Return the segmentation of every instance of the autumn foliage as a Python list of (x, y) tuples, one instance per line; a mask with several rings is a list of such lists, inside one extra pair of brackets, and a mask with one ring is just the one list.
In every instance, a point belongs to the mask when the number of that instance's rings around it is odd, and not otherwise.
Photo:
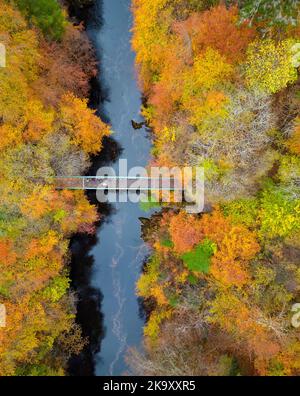
[(251, 28), (245, 23), (238, 27), (238, 8), (234, 6), (228, 9), (223, 5), (219, 5), (201, 13), (196, 13), (192, 15), (184, 21), (175, 23), (174, 30), (180, 34), (183, 40), (189, 39), (192, 51), (197, 54), (202, 52), (209, 48), (213, 48), (226, 57), (227, 61), (231, 63), (239, 62), (245, 57), (248, 44), (253, 40), (256, 34), (255, 29)]
[(72, 142), (77, 146), (81, 147), (86, 153), (95, 154), (101, 150), (101, 145), (103, 137), (109, 135), (109, 127), (105, 124), (95, 115), (95, 111), (90, 110), (87, 105), (87, 100), (84, 100), (77, 98), (72, 94), (66, 94), (62, 99), (60, 110), (60, 118), (62, 126), (70, 135)]
[(134, 373), (153, 375), (300, 375), (299, 333), (291, 324), (291, 308), (299, 297), (300, 173), (300, 140), (299, 61), (300, 57), (299, 30), (299, 4), (295, 1), (232, 1), (212, 1), (158, 0), (154, 1), (134, 0), (133, 47), (137, 53), (137, 65), (141, 83), (148, 100), (141, 111), (154, 132), (154, 164), (164, 166), (200, 166), (204, 168), (206, 210), (210, 213), (189, 215), (182, 208), (165, 210), (153, 226), (145, 231), (153, 252), (137, 285), (137, 294), (144, 298), (151, 314), (145, 328), (145, 354), (131, 349), (129, 360)]
[(7, 314), (6, 327), (0, 329), (0, 375), (37, 375), (41, 376), (64, 375), (68, 359), (74, 353), (79, 353), (85, 342), (81, 336), (81, 331), (74, 322), (75, 304), (73, 295), (70, 291), (69, 269), (67, 263), (69, 239), (73, 233), (82, 232), (94, 233), (94, 222), (98, 219), (96, 208), (89, 203), (82, 191), (56, 191), (53, 176), (64, 174), (78, 175), (88, 167), (88, 154), (96, 154), (101, 150), (103, 137), (109, 134), (109, 127), (102, 122), (88, 106), (86, 96), (89, 91), (89, 79), (96, 74), (96, 65), (93, 50), (81, 26), (75, 27), (66, 20), (66, 15), (57, 1), (46, 0), (40, 2), (16, 1), (24, 17), (11, 2), (0, 1), (0, 41), (7, 47), (7, 67), (0, 69), (0, 149), (1, 153), (0, 214), (0, 303), (5, 305)]

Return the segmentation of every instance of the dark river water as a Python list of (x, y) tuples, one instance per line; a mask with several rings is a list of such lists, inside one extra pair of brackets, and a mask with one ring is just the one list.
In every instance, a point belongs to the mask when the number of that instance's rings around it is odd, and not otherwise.
[[(151, 216), (141, 210), (139, 204), (127, 202), (107, 205), (99, 204), (99, 212), (106, 212), (97, 230), (97, 234), (92, 237), (83, 236), (75, 238), (72, 244), (73, 257), (72, 274), (74, 286), (78, 293), (78, 320), (82, 327), (84, 334), (90, 337), (90, 344), (80, 358), (73, 362), (71, 370), (72, 375), (123, 375), (127, 370), (125, 357), (128, 347), (141, 345), (144, 322), (143, 312), (135, 292), (136, 282), (141, 272), (142, 266), (149, 252), (141, 237), (141, 217)], [(88, 26), (88, 32), (96, 47), (100, 64), (99, 82), (105, 95), (100, 105), (100, 112), (112, 126), (113, 138), (106, 141), (103, 156), (96, 160), (89, 174), (95, 174), (99, 165), (113, 166), (117, 170), (119, 158), (128, 159), (128, 167), (146, 166), (150, 155), (151, 144), (146, 129), (134, 130), (130, 120), (143, 121), (140, 115), (141, 101), (141, 93), (137, 84), (135, 65), (135, 55), (131, 49), (132, 14), (130, 8), (130, 0), (101, 0), (93, 11), (95, 19), (100, 19), (101, 24), (91, 20)], [(90, 199), (95, 203), (95, 193), (90, 193)]]

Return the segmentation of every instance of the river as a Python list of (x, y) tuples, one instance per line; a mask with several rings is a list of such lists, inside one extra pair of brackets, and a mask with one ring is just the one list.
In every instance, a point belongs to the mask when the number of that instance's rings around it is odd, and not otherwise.
[[(88, 365), (87, 358), (77, 359), (72, 371), (73, 375), (122, 375), (128, 370), (124, 357), (129, 346), (141, 346), (144, 321), (143, 313), (135, 292), (136, 282), (141, 272), (142, 266), (150, 252), (141, 237), (141, 217), (148, 217), (137, 204), (128, 202), (108, 205), (99, 204), (99, 212), (107, 212), (98, 227), (96, 236), (75, 238), (72, 245), (73, 257), (73, 275), (76, 279), (75, 284), (79, 297), (79, 322), (82, 326), (85, 334), (89, 336), (93, 345), (89, 350), (90, 368), (82, 367)], [(130, 8), (130, 0), (104, 0), (98, 2), (93, 11), (94, 16), (88, 25), (88, 32), (97, 50), (100, 65), (99, 81), (105, 95), (100, 104), (100, 112), (112, 126), (113, 138), (106, 141), (103, 153), (93, 164), (90, 174), (95, 174), (99, 165), (111, 166), (118, 169), (118, 158), (128, 159), (128, 167), (146, 166), (150, 156), (151, 143), (146, 129), (134, 130), (131, 124), (132, 119), (139, 122), (144, 120), (140, 117), (141, 93), (138, 87), (135, 68), (135, 55), (131, 48), (132, 14)], [(95, 194), (91, 193), (89, 198), (95, 203)], [(94, 23), (97, 18), (103, 23)]]

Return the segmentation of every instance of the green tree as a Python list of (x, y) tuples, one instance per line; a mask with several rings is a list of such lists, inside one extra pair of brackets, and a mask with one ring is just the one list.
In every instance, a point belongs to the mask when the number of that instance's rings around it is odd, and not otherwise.
[(270, 27), (275, 26), (279, 26), (296, 25), (299, 12), (299, 0), (239, 0), (241, 21), (250, 21), (251, 25), (254, 22), (264, 23), (264, 25)]
[(190, 271), (201, 272), (208, 273), (209, 272), (211, 257), (215, 253), (217, 248), (215, 244), (207, 239), (203, 241), (205, 242), (198, 244), (195, 249), (190, 252), (185, 253), (182, 257), (185, 264)]
[(45, 36), (59, 41), (62, 37), (65, 30), (66, 22), (66, 18), (64, 13), (62, 9), (57, 0), (17, 0), (17, 5), (22, 13), (25, 15), (28, 20), (34, 24), (39, 27)]

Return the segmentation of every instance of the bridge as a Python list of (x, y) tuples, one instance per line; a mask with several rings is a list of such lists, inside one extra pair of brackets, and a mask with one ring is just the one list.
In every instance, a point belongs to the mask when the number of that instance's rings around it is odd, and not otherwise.
[(167, 178), (159, 177), (161, 178), (142, 177), (108, 176), (57, 176), (55, 179), (55, 187), (59, 190), (65, 189), (72, 190), (91, 190), (114, 191), (183, 191), (183, 188), (179, 179), (171, 178)]

